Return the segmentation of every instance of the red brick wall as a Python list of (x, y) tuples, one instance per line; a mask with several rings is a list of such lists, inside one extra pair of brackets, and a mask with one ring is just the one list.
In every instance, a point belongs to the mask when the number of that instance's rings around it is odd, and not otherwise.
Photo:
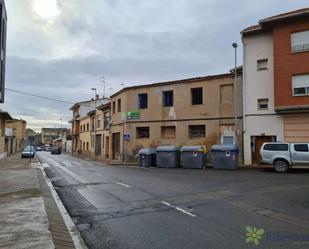
[(291, 53), (291, 33), (305, 30), (309, 30), (309, 20), (299, 20), (275, 26), (273, 30), (274, 48), (274, 70), (275, 92), (275, 107), (309, 105), (309, 96), (295, 97), (292, 96), (292, 75), (300, 74), (309, 73), (309, 51), (305, 52), (297, 53)]

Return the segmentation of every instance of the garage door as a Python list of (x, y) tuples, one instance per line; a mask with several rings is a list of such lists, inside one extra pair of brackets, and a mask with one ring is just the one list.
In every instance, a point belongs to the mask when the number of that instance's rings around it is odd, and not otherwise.
[(301, 116), (288, 116), (284, 117), (284, 130), (285, 142), (309, 142), (309, 115), (303, 115)]

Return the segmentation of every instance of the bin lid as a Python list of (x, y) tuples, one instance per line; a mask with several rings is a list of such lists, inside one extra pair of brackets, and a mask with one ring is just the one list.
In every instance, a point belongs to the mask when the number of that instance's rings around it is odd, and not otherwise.
[(156, 150), (152, 148), (144, 148), (140, 150), (139, 149), (138, 156), (139, 154), (148, 155), (155, 154), (156, 152)]
[(197, 145), (193, 146), (183, 146), (181, 149), (181, 151), (186, 152), (202, 152), (206, 153), (207, 151), (207, 149), (205, 145)]
[(233, 144), (216, 144), (218, 145), (214, 145), (211, 147), (211, 151), (234, 151), (238, 152), (239, 151), (239, 147), (237, 145)]
[(176, 146), (161, 146), (157, 147), (156, 151), (159, 152), (176, 152), (180, 151), (180, 148)]

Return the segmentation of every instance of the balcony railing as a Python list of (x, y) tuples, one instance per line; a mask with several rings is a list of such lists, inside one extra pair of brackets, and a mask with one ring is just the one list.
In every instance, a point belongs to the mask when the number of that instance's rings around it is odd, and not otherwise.
[(295, 53), (307, 51), (309, 51), (309, 44), (305, 44), (301, 45), (296, 45), (291, 47), (292, 52)]

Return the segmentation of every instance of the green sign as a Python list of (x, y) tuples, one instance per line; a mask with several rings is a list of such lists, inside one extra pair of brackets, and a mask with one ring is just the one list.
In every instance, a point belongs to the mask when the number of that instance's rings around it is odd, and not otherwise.
[(122, 121), (131, 120), (135, 120), (140, 119), (140, 112), (138, 109), (137, 111), (133, 111), (121, 113), (121, 119)]

